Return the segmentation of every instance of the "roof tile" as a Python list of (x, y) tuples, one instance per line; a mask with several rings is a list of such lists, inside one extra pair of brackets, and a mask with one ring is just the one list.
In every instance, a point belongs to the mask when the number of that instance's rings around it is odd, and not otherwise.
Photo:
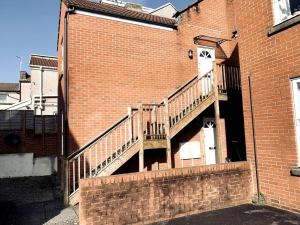
[(18, 92), (19, 90), (19, 84), (17, 83), (0, 83), (0, 91), (3, 92)]
[(86, 0), (63, 0), (64, 3), (69, 7), (73, 7), (84, 10), (96, 12), (100, 14), (108, 15), (123, 18), (129, 19), (142, 22), (159, 25), (170, 27), (175, 27), (176, 20), (167, 18), (136, 11), (135, 11), (128, 9), (119, 6), (102, 3), (93, 2)]
[(33, 55), (32, 54), (30, 61), (30, 65), (33, 66), (41, 66), (57, 68), (58, 67), (58, 63), (57, 58), (45, 56)]

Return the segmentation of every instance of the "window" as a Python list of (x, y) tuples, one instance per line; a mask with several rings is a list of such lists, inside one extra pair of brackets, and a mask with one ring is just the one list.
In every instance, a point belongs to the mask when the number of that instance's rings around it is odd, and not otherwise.
[(274, 19), (275, 25), (280, 23), (290, 18), (299, 14), (300, 14), (300, 0), (273, 0), (274, 15)]
[(298, 148), (298, 166), (300, 166), (300, 78), (296, 79), (295, 78), (292, 82), (293, 92), (294, 110), (295, 114), (295, 118), (296, 136)]
[(8, 95), (6, 94), (0, 93), (0, 103), (7, 103), (7, 99)]
[(205, 50), (201, 52), (200, 55), (201, 58), (206, 58), (204, 59), (208, 58), (210, 59), (211, 58), (212, 58), (211, 54), (207, 51), (205, 51)]
[(193, 159), (197, 159), (201, 157), (200, 148), (200, 142), (196, 141), (192, 141), (188, 142), (180, 143), (180, 159), (182, 160)]

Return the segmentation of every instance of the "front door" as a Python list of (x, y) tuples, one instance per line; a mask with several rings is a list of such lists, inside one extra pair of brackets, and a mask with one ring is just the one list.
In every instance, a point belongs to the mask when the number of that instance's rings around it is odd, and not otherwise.
[(215, 136), (215, 129), (216, 127), (215, 122), (213, 118), (204, 118), (203, 122), (204, 128), (204, 137), (205, 153), (205, 157), (206, 165), (216, 164), (216, 155)]
[(213, 63), (215, 60), (215, 52), (214, 48), (205, 47), (201, 46), (202, 47), (198, 47), (198, 70), (200, 77), (207, 74), (207, 73), (213, 69)]
[(294, 103), (295, 119), (296, 133), (298, 152), (298, 166), (300, 166), (300, 78), (299, 78), (292, 81), (293, 87), (293, 95)]

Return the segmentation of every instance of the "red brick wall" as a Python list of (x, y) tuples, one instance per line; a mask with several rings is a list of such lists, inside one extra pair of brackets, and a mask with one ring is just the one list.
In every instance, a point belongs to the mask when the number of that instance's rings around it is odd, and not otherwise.
[(250, 72), (253, 76), (253, 88), (255, 115), (257, 146), (260, 176), (261, 191), (265, 196), (268, 204), (278, 207), (295, 211), (300, 212), (300, 194), (299, 189), (300, 185), (300, 181), (299, 177), (290, 177), (290, 168), (297, 166), (297, 154), (295, 138), (295, 128), (293, 118), (293, 110), (290, 78), (296, 76), (300, 76), (300, 26), (299, 24), (272, 36), (268, 37), (267, 34), (268, 29), (273, 26), (272, 1), (259, 1), (243, 0), (241, 1), (235, 1), (236, 13), (236, 23), (239, 34), (238, 40), (240, 53), (240, 61), (242, 77), (243, 98), (245, 119), (246, 140), (247, 148), (247, 155), (250, 162), (254, 162), (253, 153), (252, 128), (251, 124), (248, 81), (247, 78)]
[(130, 174), (132, 175), (121, 175), (82, 180), (80, 182), (80, 224), (84, 225), (93, 224), (146, 224), (152, 222), (165, 220), (181, 216), (188, 215), (210, 210), (223, 208), (250, 202), (252, 186), (250, 169), (249, 164), (245, 162), (240, 163), (224, 164), (219, 165), (181, 169), (177, 169), (153, 172)]
[[(224, 0), (208, 0), (200, 3), (201, 10), (193, 8), (183, 13), (178, 30), (169, 31), (124, 23), (94, 17), (75, 14), (69, 16), (68, 50), (69, 54), (69, 117), (70, 139), (70, 152), (74, 151), (97, 135), (102, 131), (113, 124), (125, 114), (128, 106), (137, 106), (138, 102), (150, 103), (154, 101), (159, 101), (185, 82), (197, 74), (197, 48), (193, 41), (194, 37), (201, 34), (225, 38), (230, 37), (233, 17), (232, 13), (227, 13), (227, 9), (231, 12), (231, 3)], [(229, 57), (235, 48), (235, 42), (222, 44)], [(190, 60), (187, 55), (189, 49), (194, 50), (194, 59)], [(60, 42), (63, 35), (63, 20), (61, 16)], [(59, 63), (61, 65), (61, 46), (58, 45)], [(62, 17), (65, 9), (63, 5), (62, 10)]]

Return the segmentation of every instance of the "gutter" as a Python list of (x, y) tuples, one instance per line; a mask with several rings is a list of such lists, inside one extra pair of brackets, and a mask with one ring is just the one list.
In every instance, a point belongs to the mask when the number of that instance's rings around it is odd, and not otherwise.
[(41, 65), (40, 70), (40, 102), (39, 107), (42, 115), (42, 109), (43, 109), (42, 105), (43, 91), (43, 75), (44, 69)]

